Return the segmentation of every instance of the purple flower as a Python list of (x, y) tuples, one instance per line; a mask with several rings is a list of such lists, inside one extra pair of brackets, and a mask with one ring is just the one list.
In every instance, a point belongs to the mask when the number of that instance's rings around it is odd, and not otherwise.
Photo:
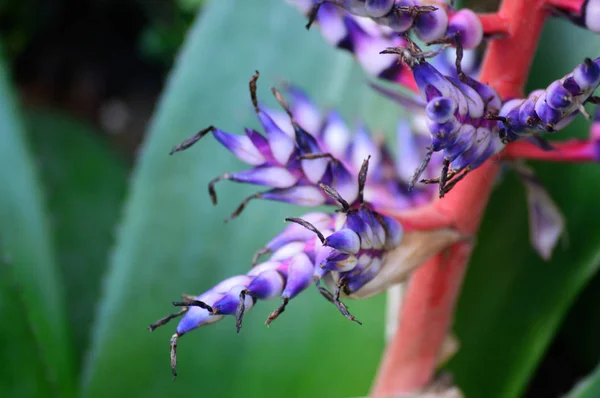
[(389, 0), (293, 0), (297, 7), (309, 18), (308, 27), (315, 21), (321, 26), (325, 36), (337, 45), (343, 36), (336, 13), (348, 16), (357, 21), (362, 17), (368, 17), (377, 24), (397, 34), (401, 34), (413, 30), (416, 36), (425, 43), (438, 43), (452, 41), (457, 37), (461, 39), (465, 48), (471, 49), (477, 47), (483, 39), (483, 30), (481, 22), (475, 13), (469, 10), (462, 10), (457, 12), (445, 1)]
[(587, 59), (570, 73), (549, 85), (546, 89), (533, 91), (526, 99), (513, 99), (504, 103), (499, 113), (499, 119), (501, 123), (500, 133), (506, 142), (511, 142), (523, 137), (529, 137), (542, 133), (559, 131), (564, 128), (580, 113), (587, 115), (583, 106), (591, 97), (600, 84), (600, 57), (595, 60)]
[[(280, 201), (303, 206), (314, 206), (337, 203), (319, 188), (318, 184), (324, 184), (333, 188), (352, 205), (358, 198), (357, 177), (363, 160), (371, 155), (371, 174), (365, 189), (366, 200), (377, 208), (395, 212), (430, 199), (432, 192), (427, 186), (408, 193), (404, 170), (395, 165), (389, 150), (380, 144), (375, 143), (364, 127), (360, 127), (353, 139), (339, 114), (332, 112), (324, 117), (301, 91), (293, 87), (287, 88), (292, 100), (289, 105), (278, 91), (274, 90), (275, 95), (285, 112), (271, 110), (259, 105), (255, 93), (257, 74), (251, 80), (251, 98), (260, 122), (266, 134), (247, 129), (245, 136), (230, 134), (212, 126), (201, 131), (173, 149), (171, 154), (186, 149), (211, 132), (216, 139), (239, 159), (253, 167), (247, 170), (224, 174), (213, 179), (209, 184), (209, 192), (214, 204), (217, 202), (216, 183), (223, 180), (266, 186), (271, 190), (259, 192), (245, 199), (232, 215), (230, 219), (240, 214), (252, 199), (262, 199)], [(400, 138), (405, 145), (404, 152), (419, 153), (416, 141)], [(411, 130), (399, 129), (399, 134), (406, 137), (412, 135)]]
[[(280, 299), (281, 303), (265, 320), (268, 325), (283, 313), (294, 298), (312, 285), (347, 318), (359, 323), (342, 302), (340, 297), (363, 298), (385, 291), (391, 286), (402, 282), (432, 255), (464, 238), (452, 229), (429, 231), (406, 231), (397, 220), (382, 213), (397, 214), (431, 201), (434, 193), (429, 185), (421, 185), (411, 191), (411, 184), (422, 174), (430, 178), (441, 167), (441, 176), (424, 182), (439, 182), (442, 189), (449, 189), (467, 173), (501, 150), (504, 146), (499, 133), (515, 120), (525, 120), (531, 128), (528, 112), (533, 112), (537, 121), (555, 117), (543, 107), (562, 113), (555, 121), (555, 127), (577, 113), (596, 87), (600, 78), (596, 61), (587, 60), (572, 73), (544, 90), (533, 93), (528, 99), (503, 103), (492, 88), (457, 70), (455, 77), (440, 73), (413, 44), (411, 48), (394, 48), (389, 51), (401, 55), (414, 74), (423, 101), (385, 92), (401, 103), (415, 110), (415, 120), (427, 120), (422, 129), (401, 121), (398, 126), (399, 157), (395, 160), (388, 147), (374, 141), (362, 125), (353, 137), (338, 113), (332, 111), (324, 117), (303, 92), (293, 86), (286, 89), (291, 101), (287, 102), (278, 90), (272, 90), (283, 111), (271, 110), (259, 105), (256, 95), (257, 72), (250, 81), (251, 100), (265, 134), (247, 128), (244, 135), (234, 135), (210, 126), (175, 147), (171, 153), (186, 150), (210, 132), (227, 149), (251, 167), (246, 170), (221, 175), (209, 183), (209, 194), (216, 204), (215, 183), (224, 180), (261, 185), (271, 188), (246, 198), (231, 217), (237, 216), (252, 199), (261, 198), (306, 206), (335, 205), (340, 208), (334, 213), (313, 212), (299, 218), (288, 218), (290, 225), (258, 251), (253, 260), (253, 266), (263, 254), (271, 255), (268, 260), (255, 265), (247, 274), (231, 277), (198, 296), (185, 296), (184, 301), (173, 304), (183, 308), (150, 326), (150, 331), (179, 316), (183, 316), (171, 340), (171, 366), (175, 376), (177, 342), (181, 336), (196, 328), (214, 323), (229, 315), (235, 317), (238, 333), (246, 313), (260, 300)], [(529, 169), (517, 164), (517, 170), (527, 188), (532, 243), (545, 259), (549, 256), (564, 227), (561, 214)], [(425, 153), (426, 138), (418, 131), (427, 128), (432, 139)], [(538, 105), (543, 97), (545, 106)]]
[[(245, 136), (231, 135), (211, 126), (175, 147), (172, 153), (186, 149), (210, 132), (232, 153), (253, 167), (245, 171), (224, 174), (210, 182), (209, 190), (216, 203), (215, 183), (223, 179), (268, 186), (273, 188), (247, 198), (234, 215), (238, 214), (250, 198), (263, 198), (305, 205), (326, 204), (338, 206), (337, 211), (332, 213), (312, 212), (300, 218), (287, 218), (291, 224), (256, 253), (253, 260), (254, 267), (246, 274), (230, 278), (197, 296), (185, 296), (184, 301), (173, 303), (183, 309), (150, 325), (150, 331), (179, 316), (183, 316), (171, 340), (171, 364), (175, 376), (177, 342), (181, 336), (192, 330), (218, 321), (229, 315), (235, 317), (238, 332), (246, 313), (260, 300), (280, 299), (281, 303), (267, 318), (268, 325), (284, 312), (291, 301), (311, 284), (347, 318), (359, 323), (342, 302), (341, 297), (363, 298), (385, 291), (392, 285), (403, 282), (411, 272), (433, 254), (462, 238), (452, 229), (423, 232), (413, 231), (405, 232), (400, 222), (380, 211), (400, 212), (428, 202), (435, 194), (427, 185), (408, 193), (407, 167), (393, 158), (388, 148), (374, 142), (362, 126), (352, 140), (341, 117), (335, 112), (323, 117), (301, 90), (291, 87), (287, 90), (292, 100), (289, 104), (277, 90), (273, 91), (284, 111), (276, 112), (259, 106), (255, 94), (257, 73), (250, 82), (252, 102), (266, 134), (247, 129)], [(400, 124), (398, 129), (400, 153), (413, 156), (413, 163), (419, 161), (414, 156), (424, 141), (405, 124)], [(268, 260), (259, 263), (259, 257), (269, 254)]]
[[(340, 206), (340, 211), (334, 214), (310, 213), (301, 218), (291, 218), (285, 219), (293, 223), (258, 252), (255, 260), (262, 254), (271, 253), (269, 260), (256, 265), (245, 275), (235, 276), (224, 281), (200, 295), (184, 297), (184, 301), (172, 303), (183, 308), (179, 312), (163, 318), (148, 328), (152, 330), (179, 316), (183, 315), (171, 340), (171, 362), (173, 375), (176, 376), (176, 350), (178, 339), (189, 331), (219, 321), (227, 315), (235, 316), (238, 333), (241, 327), (244, 315), (260, 300), (268, 300), (281, 297), (281, 304), (269, 316), (266, 321), (267, 325), (277, 318), (287, 307), (290, 301), (314, 282), (319, 291), (328, 301), (332, 302), (345, 317), (359, 323), (340, 300), (341, 295), (353, 295), (374, 280), (383, 268), (388, 253), (400, 247), (403, 237), (403, 229), (395, 219), (376, 212), (369, 203), (364, 201), (364, 191), (369, 162), (368, 157), (363, 163), (358, 175), (356, 198), (350, 205), (333, 187), (321, 184), (320, 188), (324, 194)], [(323, 280), (332, 290), (320, 285)], [(379, 281), (378, 286), (386, 286)]]
[(565, 221), (560, 211), (547, 192), (541, 183), (536, 177), (533, 170), (522, 163), (515, 163), (514, 167), (526, 190), (527, 200), (529, 211), (530, 240), (532, 245), (544, 260), (550, 260), (552, 251), (564, 231)]

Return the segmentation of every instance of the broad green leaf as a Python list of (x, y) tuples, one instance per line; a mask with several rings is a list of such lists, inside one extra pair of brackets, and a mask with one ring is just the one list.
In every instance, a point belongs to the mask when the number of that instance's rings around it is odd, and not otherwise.
[(48, 379), (41, 354), (35, 341), (35, 337), (31, 325), (26, 316), (27, 310), (20, 289), (14, 282), (13, 274), (8, 261), (4, 260), (0, 241), (0, 318), (6, 321), (5, 326), (0, 328), (0, 339), (3, 343), (0, 353), (0, 363), (8, 364), (0, 374), (0, 396), (7, 397), (32, 397), (51, 396), (54, 387)]
[[(29, 329), (33, 339), (28, 339), (25, 334), (22, 341), (14, 341), (14, 344), (29, 344), (35, 346), (51, 388), (47, 394), (65, 397), (72, 396), (74, 387), (72, 357), (62, 286), (56, 267), (48, 223), (44, 210), (42, 195), (34, 163), (24, 136), (24, 132), (15, 98), (10, 86), (8, 73), (5, 67), (0, 63), (0, 118), (2, 125), (0, 132), (0, 180), (2, 184), (2, 192), (0, 196), (0, 236), (5, 254), (9, 260), (12, 281), (6, 281), (7, 285), (18, 291), (22, 305), (21, 317), (27, 320)], [(23, 373), (25, 383), (29, 375)]]
[[(528, 242), (528, 230), (524, 191), (512, 176), (508, 177), (494, 194), (487, 212), (476, 250), (470, 265), (459, 303), (455, 327), (462, 348), (449, 367), (467, 396), (512, 397), (521, 395), (572, 302), (600, 266), (600, 231), (597, 225), (597, 201), (600, 189), (594, 182), (600, 180), (600, 165), (539, 164), (535, 165), (540, 177), (563, 212), (567, 221), (567, 235), (563, 244), (559, 244), (551, 261), (546, 263), (535, 255)], [(566, 23), (552, 21), (542, 40), (543, 44), (536, 59), (530, 79), (530, 89), (543, 87), (570, 71), (587, 56), (598, 56), (600, 38)], [(560, 134), (560, 140), (575, 135), (582, 137), (586, 135), (590, 124), (581, 117), (568, 131)]]
[(579, 382), (577, 384), (569, 393), (565, 398), (595, 398), (600, 396), (600, 367), (597, 367), (594, 372)]
[(99, 132), (87, 124), (55, 111), (33, 110), (26, 114), (33, 149), (47, 198), (52, 232), (56, 246), (57, 256), (68, 303), (68, 315), (78, 362), (82, 361), (91, 332), (91, 328), (102, 281), (106, 266), (126, 186), (125, 168), (103, 141)]
[(379, 112), (368, 118), (374, 128), (392, 131), (398, 110), (394, 104), (380, 102), (372, 106), (374, 96), (366, 85), (362, 74), (348, 56), (325, 45), (317, 31), (306, 32), (304, 19), (282, 0), (239, 2), (216, 0), (209, 3), (190, 32), (159, 105), (133, 177), (132, 185), (94, 328), (93, 345), (86, 368), (83, 395), (87, 397), (128, 396), (158, 397), (197, 394), (210, 397), (295, 397), (318, 396), (337, 397), (365, 395), (374, 376), (383, 345), (383, 298), (350, 304), (352, 310), (365, 324), (361, 327), (346, 320), (312, 288), (297, 298), (268, 330), (262, 322), (278, 302), (261, 303), (246, 316), (241, 334), (235, 334), (233, 318), (183, 336), (179, 345), (179, 378), (171, 382), (168, 348), (175, 322), (151, 334), (145, 327), (174, 309), (170, 304), (181, 293), (201, 293), (226, 277), (247, 272), (253, 252), (283, 228), (283, 217), (303, 213), (298, 208), (270, 203), (251, 203), (243, 215), (226, 225), (222, 222), (246, 195), (258, 189), (224, 183), (218, 187), (219, 206), (212, 207), (205, 188), (210, 179), (227, 171), (240, 170), (243, 166), (209, 137), (189, 151), (170, 157), (167, 152), (176, 144), (199, 129), (214, 124), (230, 132), (243, 133), (242, 126), (257, 126), (247, 91), (248, 81), (255, 69), (260, 70), (259, 96), (273, 106), (267, 87), (285, 79), (305, 88), (321, 105), (340, 106), (351, 123), (366, 110)]

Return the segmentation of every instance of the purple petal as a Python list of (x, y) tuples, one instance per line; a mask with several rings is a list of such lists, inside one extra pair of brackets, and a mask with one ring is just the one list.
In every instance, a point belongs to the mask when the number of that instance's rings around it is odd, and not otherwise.
[(268, 139), (255, 130), (246, 128), (245, 132), (247, 136), (251, 141), (254, 146), (261, 152), (264, 157), (269, 159), (273, 159), (273, 157), (269, 146)]
[(276, 270), (267, 270), (267, 271), (260, 273), (250, 284), (247, 289), (252, 295), (258, 299), (265, 300), (271, 299), (281, 295), (283, 291), (285, 283), (283, 276)]
[(260, 185), (268, 186), (276, 188), (285, 188), (293, 186), (298, 181), (299, 177), (295, 176), (286, 169), (281, 167), (258, 167), (253, 169), (245, 170), (231, 174), (227, 174), (225, 178), (229, 180), (239, 182)]
[(336, 111), (331, 111), (327, 117), (325, 125), (322, 131), (322, 140), (325, 146), (324, 150), (330, 153), (335, 157), (339, 158), (343, 157), (350, 141), (350, 133), (340, 114)]
[(437, 97), (428, 102), (425, 110), (428, 118), (433, 121), (437, 123), (444, 123), (448, 121), (454, 114), (456, 112), (457, 106), (456, 102), (451, 98), (447, 97)]
[(372, 137), (362, 124), (358, 128), (352, 144), (352, 152), (351, 157), (352, 161), (352, 165), (356, 170), (360, 170), (361, 167), (364, 160), (371, 156), (369, 163), (369, 171), (376, 169), (381, 160), (380, 152), (375, 143), (373, 142)]
[(584, 92), (589, 90), (593, 90), (597, 88), (600, 81), (600, 66), (598, 62), (589, 61), (591, 62), (585, 62), (577, 66), (573, 72), (573, 77), (576, 83), (581, 87)]
[(442, 7), (438, 7), (435, 11), (422, 14), (417, 17), (414, 22), (414, 31), (418, 38), (427, 43), (434, 41), (443, 37), (447, 31), (448, 25), (448, 16), (446, 10)]
[(308, 180), (314, 184), (318, 184), (322, 179), (325, 173), (330, 162), (329, 158), (319, 158), (317, 159), (305, 159), (301, 161), (302, 170)]
[[(198, 307), (191, 306), (185, 314), (177, 326), (176, 331), (180, 336), (198, 327), (214, 323), (222, 319), (224, 315), (211, 315), (206, 309)], [(208, 292), (195, 298), (209, 305), (213, 305), (217, 301), (223, 297), (222, 293)]]
[(314, 265), (306, 254), (302, 253), (292, 259), (289, 265), (287, 277), (287, 282), (282, 294), (282, 297), (292, 298), (294, 297), (311, 284), (314, 270)]
[(324, 263), (320, 264), (322, 268), (329, 271), (340, 272), (346, 272), (352, 270), (356, 265), (358, 260), (356, 256), (346, 253), (342, 253), (334, 250), (326, 259)]
[[(208, 291), (210, 292), (214, 292), (223, 294), (227, 292), (232, 288), (239, 285), (244, 286), (248, 285), (252, 278), (246, 275), (239, 275), (237, 276), (231, 277), (221, 282), (213, 288)], [(198, 300), (204, 301), (199, 298)]]
[(393, 218), (388, 216), (382, 215), (381, 217), (382, 225), (386, 232), (386, 238), (385, 249), (389, 250), (399, 246), (402, 240), (404, 231), (402, 225), (397, 221)]
[(535, 105), (535, 110), (542, 123), (544, 123), (546, 126), (554, 128), (554, 127), (561, 119), (563, 115), (561, 111), (551, 108), (547, 103), (544, 95), (539, 97)]
[(404, 41), (398, 40), (394, 41), (380, 36), (371, 36), (359, 25), (353, 17), (345, 16), (344, 21), (349, 37), (353, 44), (353, 51), (360, 65), (371, 75), (377, 76), (384, 72), (390, 74), (389, 67), (395, 67), (396, 71), (391, 74), (398, 74), (403, 67), (397, 60), (397, 57), (391, 54), (378, 54), (385, 48), (399, 45)]
[(335, 249), (341, 252), (351, 254), (355, 254), (359, 251), (361, 244), (360, 238), (353, 230), (346, 228), (342, 228), (327, 237), (325, 245)]
[(317, 16), (317, 20), (319, 24), (322, 34), (326, 41), (331, 45), (337, 46), (340, 41), (348, 34), (340, 12), (337, 7), (329, 3), (325, 3), (321, 7)]
[(456, 140), (446, 149), (444, 154), (445, 158), (452, 162), (470, 148), (473, 144), (475, 140), (476, 134), (476, 128), (470, 125), (464, 125), (461, 126), (459, 130), (456, 134)]
[(564, 219), (560, 211), (547, 192), (536, 177), (532, 169), (521, 163), (515, 166), (516, 169), (526, 189), (527, 199), (529, 211), (530, 233), (530, 240), (533, 246), (543, 259), (550, 260), (553, 249), (564, 230)]
[(373, 246), (373, 232), (371, 226), (364, 222), (364, 221), (357, 212), (352, 212), (347, 215), (345, 225), (345, 227), (350, 229), (357, 233), (361, 240), (361, 249), (371, 249)]
[(382, 264), (382, 260), (378, 258), (373, 258), (367, 266), (362, 268), (361, 272), (348, 278), (346, 283), (348, 290), (352, 293), (359, 291), (360, 289), (374, 278), (380, 272)]
[[(245, 290), (247, 286), (245, 285), (239, 285), (234, 287), (229, 291), (220, 299), (212, 305), (213, 311), (218, 314), (229, 315), (235, 314), (239, 301), (241, 291)], [(245, 309), (248, 310), (254, 305), (254, 301), (251, 296), (247, 295), (245, 299)]]
[[(270, 261), (280, 261), (291, 258), (304, 251), (306, 246), (306, 242), (302, 241), (295, 241), (286, 244), (275, 251), (270, 258)], [(314, 233), (313, 236), (314, 239)]]
[(448, 25), (448, 30), (447, 35), (451, 36), (458, 33), (460, 37), (462, 46), (466, 49), (472, 49), (478, 46), (481, 42), (483, 38), (483, 28), (480, 20), (474, 12), (468, 9), (462, 9), (452, 15), (451, 19)]
[(569, 91), (565, 88), (563, 86), (559, 81), (554, 81), (546, 90), (546, 101), (548, 105), (554, 109), (559, 110), (564, 110), (572, 105), (573, 101), (573, 98)]
[(224, 146), (232, 152), (237, 157), (244, 162), (254, 166), (263, 164), (266, 160), (260, 150), (256, 148), (250, 138), (246, 136), (230, 134), (219, 129), (215, 129), (213, 133), (214, 137)]
[(267, 135), (272, 154), (277, 161), (282, 165), (286, 164), (295, 148), (294, 142), (273, 120), (268, 114), (261, 110), (258, 114), (259, 119)]
[(358, 210), (359, 215), (364, 222), (371, 227), (373, 234), (373, 240), (372, 238), (373, 245), (373, 249), (380, 249), (384, 247), (386, 239), (385, 229), (384, 228), (374, 215), (373, 211), (365, 207), (363, 207)]
[(331, 185), (349, 204), (356, 200), (358, 193), (358, 184), (356, 176), (350, 173), (341, 162), (335, 162), (330, 165), (332, 180)]
[(585, 16), (584, 25), (591, 31), (595, 33), (600, 33), (600, 0), (590, 0), (585, 2), (584, 1), (585, 9), (582, 14)]
[(322, 121), (321, 115), (318, 109), (315, 105), (303, 91), (294, 86), (289, 86), (286, 91), (291, 98), (290, 101), (290, 110), (294, 116), (294, 120), (310, 134), (314, 134), (320, 129)]
[[(272, 251), (276, 250), (293, 241), (305, 241), (314, 237), (314, 233), (311, 231), (300, 225), (295, 223), (290, 223), (284, 230), (268, 243), (265, 247)], [(319, 213), (315, 212), (303, 215), (301, 218), (315, 226), (320, 231), (331, 228), (333, 220), (331, 216), (325, 213)]]
[(302, 206), (318, 206), (327, 203), (327, 198), (320, 189), (314, 186), (306, 186), (294, 186), (289, 188), (279, 189), (273, 189), (262, 194), (261, 197), (268, 200), (279, 201)]
[(395, 0), (366, 0), (365, 4), (365, 8), (367, 13), (370, 17), (375, 18), (381, 17), (389, 13), (392, 9), (395, 3)]
[(275, 270), (282, 264), (278, 261), (274, 261), (270, 260), (259, 264), (255, 266), (249, 271), (247, 275), (251, 277), (255, 277), (260, 274), (267, 271), (271, 270)]

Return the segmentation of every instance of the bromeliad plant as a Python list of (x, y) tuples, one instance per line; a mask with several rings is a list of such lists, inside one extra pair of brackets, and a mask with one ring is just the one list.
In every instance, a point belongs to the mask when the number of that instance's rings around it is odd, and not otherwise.
[[(244, 315), (259, 301), (280, 297), (282, 303), (267, 317), (267, 325), (282, 314), (292, 299), (312, 284), (347, 318), (360, 324), (341, 299), (368, 297), (410, 280), (401, 308), (401, 321), (384, 357), (373, 392), (374, 397), (417, 392), (430, 386), (447, 336), (456, 299), (477, 231), (497, 174), (503, 165), (514, 167), (527, 189), (532, 243), (542, 257), (549, 258), (565, 224), (559, 211), (523, 159), (581, 162), (600, 161), (600, 111), (591, 118), (584, 105), (599, 102), (593, 95), (600, 83), (600, 58), (583, 60), (572, 72), (551, 83), (547, 88), (523, 95), (524, 85), (544, 21), (553, 12), (595, 32), (600, 32), (600, 1), (535, 1), (505, 0), (496, 14), (479, 14), (467, 9), (457, 10), (443, 1), (297, 0), (293, 2), (308, 16), (307, 28), (317, 24), (328, 42), (352, 53), (367, 72), (376, 77), (393, 82), (421, 95), (400, 94), (376, 85), (377, 89), (411, 110), (425, 124), (400, 122), (398, 130), (399, 151), (395, 160), (385, 142), (371, 138), (363, 126), (353, 137), (337, 112), (324, 116), (299, 88), (286, 87), (289, 103), (277, 89), (271, 90), (284, 112), (260, 106), (256, 94), (257, 73), (250, 81), (251, 101), (265, 134), (248, 128), (245, 135), (234, 135), (211, 125), (174, 148), (172, 154), (189, 148), (209, 133), (251, 169), (220, 175), (209, 183), (210, 198), (217, 204), (215, 183), (226, 180), (270, 187), (243, 200), (228, 220), (237, 217), (253, 199), (273, 200), (309, 207), (324, 205), (337, 207), (334, 213), (314, 212), (299, 218), (286, 218), (292, 224), (259, 250), (248, 273), (225, 280), (199, 296), (184, 296), (184, 301), (173, 303), (183, 309), (150, 325), (150, 331), (178, 316), (183, 316), (171, 340), (171, 367), (175, 376), (177, 339), (195, 328), (216, 322), (228, 315), (235, 316), (239, 333)], [(589, 140), (548, 142), (545, 137), (557, 134), (579, 115), (592, 119)], [(477, 48), (485, 41), (489, 45), (482, 66), (463, 65), (464, 50)], [(443, 56), (456, 51), (456, 62), (450, 65)], [(256, 264), (263, 254), (272, 255), (267, 261)], [(416, 44), (413, 35), (428, 47)]]

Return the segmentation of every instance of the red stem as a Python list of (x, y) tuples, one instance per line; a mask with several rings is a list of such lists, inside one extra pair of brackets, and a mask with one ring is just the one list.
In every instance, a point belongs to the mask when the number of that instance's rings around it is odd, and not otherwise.
[[(434, 256), (416, 271), (409, 282), (401, 311), (400, 325), (384, 356), (373, 391), (373, 397), (383, 397), (398, 394), (415, 392), (423, 388), (431, 381), (437, 365), (437, 359), (442, 343), (450, 328), (456, 300), (473, 246), (471, 242), (466, 241), (455, 244), (447, 250)], [(541, 0), (504, 0), (496, 16), (506, 24), (508, 36), (491, 41), (484, 61), (480, 80), (493, 86), (503, 98), (522, 96), (523, 90), (547, 12)], [(490, 160), (471, 173), (443, 199), (435, 201), (419, 212), (431, 214), (431, 218), (442, 219), (467, 236), (476, 236), (498, 169), (498, 162)]]
[(516, 142), (508, 146), (502, 154), (503, 159), (528, 159), (561, 162), (600, 162), (600, 142), (593, 140), (571, 140), (552, 144), (555, 150), (544, 150), (528, 142)]
[(484, 35), (487, 36), (506, 35), (508, 32), (508, 26), (507, 21), (503, 19), (498, 17), (497, 13), (484, 13), (480, 14), (477, 14), (482, 24)]
[(561, 10), (576, 13), (574, 14), (579, 14), (586, 0), (547, 0), (546, 2), (547, 6), (554, 7)]

